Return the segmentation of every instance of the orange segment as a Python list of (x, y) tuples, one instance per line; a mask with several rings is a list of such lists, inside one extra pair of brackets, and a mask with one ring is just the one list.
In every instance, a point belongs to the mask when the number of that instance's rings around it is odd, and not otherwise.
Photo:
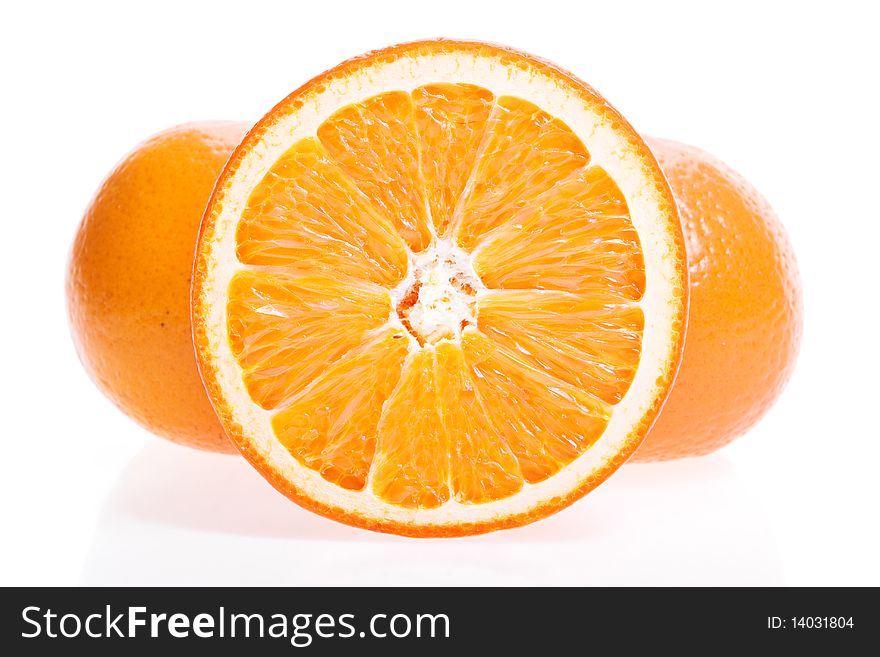
[(229, 284), (227, 309), (229, 342), (233, 353), (242, 371), (242, 375), (249, 394), (258, 405), (266, 409), (276, 408), (302, 389), (328, 366), (348, 352), (362, 344), (369, 332), (387, 321), (391, 308), (391, 301), (387, 292), (374, 286), (344, 284), (329, 278), (293, 278), (245, 270), (237, 273)]
[(407, 259), (405, 245), (388, 220), (375, 213), (366, 198), (330, 159), (316, 139), (304, 139), (296, 144), (275, 163), (252, 193), (238, 225), (236, 253), (241, 263), (283, 267), (287, 275), (343, 275), (392, 287), (406, 275)]
[(556, 377), (611, 404), (619, 402), (634, 378), (639, 361), (644, 320), (643, 311), (636, 305), (608, 304), (588, 295), (564, 292), (507, 290), (488, 292), (479, 299), (477, 319), (480, 330), (531, 367)]
[[(272, 425), (279, 440), (302, 464), (319, 472), (327, 480), (346, 489), (360, 490), (365, 486), (376, 443), (377, 428), (383, 403), (390, 395), (399, 378), (403, 362), (408, 350), (406, 336), (398, 330), (387, 330), (377, 339), (331, 366), (303, 393), (288, 406), (273, 417)], [(361, 382), (356, 386), (350, 385), (354, 381)]]
[(489, 288), (521, 289), (551, 289), (575, 291), (606, 300), (639, 300), (645, 289), (644, 262), (639, 238), (631, 222), (626, 202), (613, 180), (600, 168), (593, 167), (575, 171), (513, 214), (507, 222), (490, 235), (475, 257), (474, 268)]
[(463, 200), (457, 234), (458, 244), (465, 249), (473, 249), (485, 234), (508, 220), (517, 209), (534, 204), (535, 198), (552, 187), (557, 182), (588, 163), (590, 158), (582, 141), (562, 122), (527, 101), (509, 96), (500, 97), (487, 127), (487, 138), (474, 174), (469, 195)]
[(609, 406), (549, 375), (530, 368), (516, 356), (494, 345), (487, 338), (469, 328), (464, 333), (461, 346), (477, 393), (483, 400), (490, 422), (517, 458), (524, 478), (531, 484), (544, 480), (575, 459), (595, 442), (606, 427), (611, 410)]
[(447, 438), (440, 424), (437, 391), (434, 378), (435, 358), (432, 348), (416, 352), (406, 366), (394, 394), (388, 401), (379, 426), (379, 434), (374, 465), (372, 486), (374, 494), (387, 502), (405, 507), (436, 508), (449, 500), (450, 452)]
[(493, 427), (484, 409), (459, 345), (442, 341), (436, 348), (436, 380), (439, 408), (450, 456), (450, 482), (454, 499), (462, 503), (483, 503), (504, 498), (516, 493), (522, 488), (523, 480), (516, 457), (504, 440)]
[(421, 164), (426, 186), (426, 191), (435, 230), (438, 236), (444, 236), (451, 221), (457, 204), (471, 175), (494, 102), (494, 95), (486, 89), (470, 84), (447, 84), (426, 85), (413, 90), (416, 123), (421, 140)]
[(414, 251), (422, 251), (430, 241), (424, 183), (420, 171), (419, 141), (414, 120), (413, 102), (410, 94), (394, 90), (338, 110), (318, 128), (317, 135), (323, 145), (364, 194), (390, 219), (401, 235)]

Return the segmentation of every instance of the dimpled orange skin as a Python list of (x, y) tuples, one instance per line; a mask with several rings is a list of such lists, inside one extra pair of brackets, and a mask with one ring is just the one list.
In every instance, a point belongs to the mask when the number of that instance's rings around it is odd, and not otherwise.
[(646, 138), (669, 182), (678, 203), (687, 250), (690, 279), (690, 307), (680, 370), (662, 411), (634, 457), (635, 461), (663, 460), (710, 453), (731, 442), (755, 424), (777, 399), (793, 371), (802, 332), (802, 299), (796, 260), (785, 231), (769, 204), (747, 181), (719, 160), (697, 148), (667, 140)]
[(140, 144), (114, 168), (93, 198), (77, 231), (70, 258), (66, 289), (73, 337), (81, 360), (98, 387), (122, 410), (147, 429), (174, 442), (212, 451), (235, 452), (210, 404), (199, 375), (193, 347), (189, 306), (191, 273), (200, 220), (215, 181), (228, 158), (247, 130), (247, 124), (227, 122), (198, 122), (170, 128)]

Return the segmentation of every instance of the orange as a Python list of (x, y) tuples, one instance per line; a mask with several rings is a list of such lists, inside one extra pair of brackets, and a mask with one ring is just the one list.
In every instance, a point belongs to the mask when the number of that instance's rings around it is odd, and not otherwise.
[(152, 432), (190, 446), (219, 451), (235, 451), (216, 418), (199, 377), (192, 343), (189, 304), (190, 278), (200, 219), (215, 181), (230, 153), (247, 130), (243, 123), (204, 122), (180, 126), (165, 131), (139, 145), (113, 169), (92, 200), (77, 231), (70, 258), (66, 290), (73, 335), (82, 362), (99, 388), (121, 409)]
[(692, 146), (651, 138), (647, 141), (656, 155), (678, 201), (687, 248), (691, 287), (688, 327), (680, 370), (666, 404), (634, 459), (641, 461), (693, 456), (715, 451), (742, 434), (763, 416), (782, 391), (794, 367), (802, 329), (802, 305), (799, 278), (794, 254), (783, 227), (765, 199), (742, 177), (714, 157)]
[(254, 127), (223, 169), (202, 223), (193, 278), (192, 315), (199, 367), (221, 422), (242, 453), (274, 487), (309, 509), (352, 525), (412, 536), (453, 536), (520, 525), (561, 509), (599, 484), (635, 451), (666, 397), (680, 358), (687, 301), (685, 250), (674, 198), (649, 148), (618, 113), (590, 87), (557, 67), (520, 52), (480, 43), (429, 41), (392, 47), (344, 63), (293, 92)]

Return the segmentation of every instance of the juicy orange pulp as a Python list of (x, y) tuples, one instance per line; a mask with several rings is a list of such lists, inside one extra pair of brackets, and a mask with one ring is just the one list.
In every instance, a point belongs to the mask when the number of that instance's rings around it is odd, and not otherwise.
[(279, 441), (299, 462), (345, 490), (368, 490), (389, 504), (433, 509), (447, 502), (478, 503), (502, 499), (553, 475), (588, 449), (604, 431), (612, 411), (630, 386), (639, 362), (644, 319), (638, 303), (645, 291), (645, 271), (640, 244), (622, 193), (567, 125), (527, 101), (467, 84), (443, 83), (384, 93), (338, 110), (318, 128), (316, 136), (297, 141), (253, 190), (236, 230), (236, 255), (243, 266), (228, 285), (227, 336), (253, 402), (272, 413), (271, 425)]

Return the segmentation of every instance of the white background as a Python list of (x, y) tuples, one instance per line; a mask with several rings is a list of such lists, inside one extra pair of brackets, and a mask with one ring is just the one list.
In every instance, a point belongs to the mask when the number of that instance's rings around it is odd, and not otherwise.
[[(255, 2), (237, 3), (18, 3), (5, 7), (0, 45), (2, 76), (2, 287), (0, 328), (2, 407), (0, 584), (152, 583), (405, 584), (880, 584), (878, 377), (878, 267), (880, 163), (877, 16), (870, 3), (760, 3), (584, 2)], [(575, 72), (605, 95), (640, 131), (700, 145), (738, 169), (768, 197), (789, 230), (801, 267), (806, 303), (805, 335), (797, 371), (781, 399), (754, 431), (714, 456), (674, 463), (626, 466), (599, 489), (564, 512), (526, 528), (466, 539), (421, 541), (367, 533), (311, 515), (279, 496), (242, 459), (198, 453), (156, 440), (121, 414), (95, 389), (79, 365), (68, 332), (62, 287), (67, 250), (84, 207), (105, 174), (136, 142), (170, 125), (197, 119), (256, 119), (295, 87), (343, 59), (374, 48), (433, 35), (498, 41), (541, 55)]]

